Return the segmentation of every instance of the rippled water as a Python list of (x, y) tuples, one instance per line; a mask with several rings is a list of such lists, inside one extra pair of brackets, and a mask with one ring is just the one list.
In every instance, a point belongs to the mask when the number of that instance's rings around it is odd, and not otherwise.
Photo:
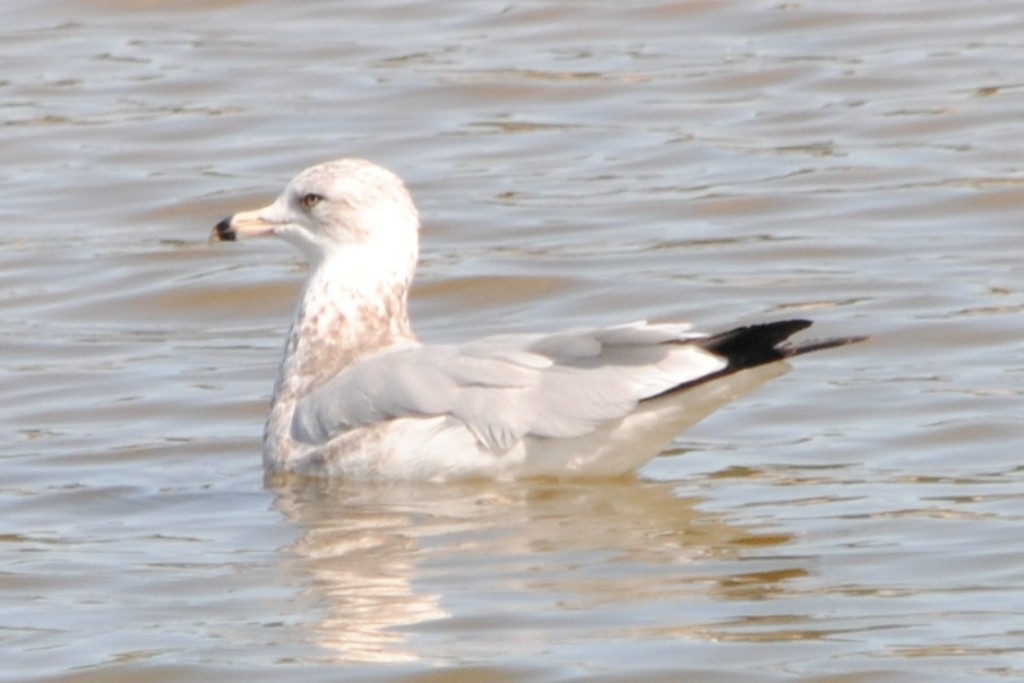
[[(561, 681), (575, 679), (670, 681), (987, 681), (1024, 676), (1021, 441), (1022, 326), (1024, 15), (1017, 2), (575, 2), (75, 1), (7, 2), (0, 37), (0, 349), (0, 631), (5, 681)], [(280, 345), (303, 273), (299, 256), (276, 244), (206, 246), (207, 231), (218, 218), (268, 200), (301, 167), (339, 155), (366, 155), (406, 177), (425, 218), (424, 255), (412, 305), (420, 335), (433, 342), (504, 331), (683, 316), (708, 327), (789, 315), (813, 316), (821, 335), (871, 333), (871, 344), (800, 359), (795, 371), (690, 431), (632, 482), (371, 488), (262, 481), (258, 440)]]

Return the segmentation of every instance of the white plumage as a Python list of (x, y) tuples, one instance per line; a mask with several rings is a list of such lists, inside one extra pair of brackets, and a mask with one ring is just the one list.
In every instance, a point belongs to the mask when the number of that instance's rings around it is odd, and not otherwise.
[(227, 240), (274, 235), (299, 247), (311, 261), (311, 272), (302, 293), (279, 372), (264, 438), (264, 463), (267, 470), (370, 480), (431, 480), (549, 476), (616, 476), (632, 472), (660, 452), (678, 433), (726, 403), (786, 371), (785, 357), (858, 340), (848, 337), (794, 347), (781, 342), (810, 323), (791, 320), (741, 328), (713, 336), (691, 332), (688, 324), (632, 324), (545, 334), (489, 336), (460, 346), (422, 346), (410, 330), (406, 301), (418, 254), (418, 216), (412, 201), (398, 176), (363, 159), (341, 159), (310, 168), (293, 179), (274, 203), (260, 210), (236, 214), (216, 225), (210, 239)]

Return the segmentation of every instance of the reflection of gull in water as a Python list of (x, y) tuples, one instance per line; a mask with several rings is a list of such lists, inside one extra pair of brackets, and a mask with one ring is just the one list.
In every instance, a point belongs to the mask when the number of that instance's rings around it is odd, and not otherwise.
[(327, 616), (317, 628), (319, 644), (348, 661), (379, 662), (411, 661), (417, 658), (403, 647), (404, 635), (395, 628), (447, 617), (447, 613), (440, 608), (438, 595), (415, 593), (413, 583), (416, 573), (414, 544), (404, 535), (410, 522), (406, 516), (382, 513), (368, 516), (358, 516), (348, 519), (320, 519), (294, 547), (295, 554), (306, 559), (306, 568), (313, 580), (318, 603), (327, 605)]
[(421, 346), (412, 333), (405, 305), (417, 258), (419, 220), (411, 199), (398, 176), (364, 160), (345, 159), (310, 168), (293, 179), (275, 202), (264, 209), (232, 215), (216, 226), (211, 238), (225, 240), (273, 234), (301, 248), (313, 263), (282, 362), (265, 434), (263, 459), (267, 469), (359, 479), (449, 480), (471, 478), (510, 479), (527, 476), (613, 476), (631, 472), (659, 453), (678, 433), (724, 404), (785, 371), (781, 360), (805, 352), (849, 343), (851, 338), (791, 345), (785, 340), (811, 323), (791, 320), (739, 328), (711, 336), (691, 332), (686, 324), (631, 324), (542, 335), (509, 335), (485, 338), (460, 346)]
[[(294, 570), (309, 578), (309, 598), (326, 612), (312, 630), (314, 640), (339, 661), (354, 662), (487, 660), (502, 656), (543, 656), (553, 638), (567, 642), (609, 638), (608, 630), (651, 631), (655, 637), (695, 637), (718, 624), (702, 625), (698, 615), (653, 608), (671, 601), (704, 603), (711, 597), (748, 601), (783, 589), (776, 585), (803, 572), (800, 559), (787, 556), (763, 562), (749, 556), (789, 542), (784, 534), (759, 535), (696, 508), (696, 499), (678, 499), (672, 484), (615, 481), (597, 484), (506, 484), (501, 489), (483, 482), (445, 487), (316, 485), (305, 479), (273, 478), (278, 507), (304, 534), (287, 555)], [(614, 614), (644, 614), (639, 622), (617, 624)]]

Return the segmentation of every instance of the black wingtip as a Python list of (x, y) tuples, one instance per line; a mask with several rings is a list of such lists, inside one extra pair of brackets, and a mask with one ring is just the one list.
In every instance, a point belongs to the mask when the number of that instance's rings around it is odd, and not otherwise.
[(809, 341), (801, 344), (785, 344), (788, 338), (812, 325), (811, 321), (802, 319), (788, 320), (758, 324), (736, 328), (710, 337), (700, 342), (701, 346), (712, 353), (724, 357), (729, 363), (727, 370), (731, 372), (764, 364), (807, 353), (864, 341), (868, 337), (848, 337)]
[(787, 343), (789, 337), (811, 326), (811, 320), (793, 319), (740, 327), (693, 342), (708, 351), (725, 359), (728, 363), (724, 368), (689, 382), (678, 385), (669, 390), (644, 400), (656, 398), (688, 389), (698, 385), (714, 381), (741, 371), (784, 360), (797, 355), (842, 346), (867, 340), (867, 336), (855, 336), (808, 341), (800, 344)]
[(811, 352), (839, 347), (851, 344), (864, 342), (870, 340), (870, 336), (850, 336), (848, 337), (841, 337), (807, 341), (799, 344), (783, 347), (788, 356), (796, 356)]

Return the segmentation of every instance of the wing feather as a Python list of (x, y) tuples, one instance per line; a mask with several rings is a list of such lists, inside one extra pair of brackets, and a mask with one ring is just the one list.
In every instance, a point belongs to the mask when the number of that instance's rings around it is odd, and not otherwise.
[(478, 441), (494, 452), (505, 452), (529, 434), (541, 437), (572, 437), (587, 434), (602, 423), (624, 417), (643, 400), (722, 369), (727, 361), (689, 341), (702, 338), (681, 325), (652, 325), (634, 323), (614, 327), (578, 330), (552, 335), (509, 335), (488, 337), (464, 346), (405, 347), (382, 353), (351, 366), (297, 403), (292, 425), (293, 437), (308, 443), (323, 443), (340, 432), (405, 417), (449, 416), (465, 424)]

